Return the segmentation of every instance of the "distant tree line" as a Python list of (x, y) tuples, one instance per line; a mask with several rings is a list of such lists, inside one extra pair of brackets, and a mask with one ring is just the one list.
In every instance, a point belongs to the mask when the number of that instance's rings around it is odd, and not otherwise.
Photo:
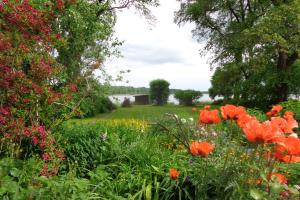
[[(112, 86), (111, 85), (109, 94), (113, 95), (118, 94), (127, 94), (131, 95), (140, 94), (150, 94), (150, 88), (145, 87), (141, 87), (123, 86)], [(175, 94), (177, 90), (178, 91), (181, 89), (179, 89), (169, 89), (170, 94)], [(208, 94), (208, 92), (206, 91), (201, 91), (202, 94)]]
[[(111, 95), (118, 94), (128, 94), (132, 95), (139, 94), (149, 94), (150, 92), (150, 88), (142, 87), (123, 86), (111, 86), (110, 89), (110, 93)], [(175, 92), (179, 89), (169, 89), (170, 93), (171, 94), (175, 94)]]

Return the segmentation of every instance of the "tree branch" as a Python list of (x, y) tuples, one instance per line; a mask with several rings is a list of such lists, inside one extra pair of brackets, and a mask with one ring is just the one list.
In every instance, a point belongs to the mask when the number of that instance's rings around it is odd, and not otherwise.
[(234, 16), (237, 21), (237, 22), (241, 22), (240, 21), (239, 17), (232, 7), (228, 1), (226, 1), (226, 3), (228, 7), (228, 8), (233, 16)]

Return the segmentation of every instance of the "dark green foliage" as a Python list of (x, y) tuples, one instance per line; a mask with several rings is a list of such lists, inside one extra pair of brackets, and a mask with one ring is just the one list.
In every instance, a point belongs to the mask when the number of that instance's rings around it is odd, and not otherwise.
[(77, 175), (82, 177), (86, 176), (89, 171), (94, 169), (100, 164), (106, 164), (111, 162), (118, 157), (120, 152), (115, 152), (112, 148), (116, 147), (113, 145), (123, 145), (133, 140), (134, 138), (133, 136), (138, 134), (135, 129), (124, 126), (114, 126), (108, 127), (104, 125), (98, 124), (79, 124), (71, 123), (61, 127), (59, 132), (64, 134), (58, 142), (62, 149), (64, 149), (66, 156), (65, 168), (64, 171), (69, 171), (72, 166), (75, 166)]
[(88, 180), (84, 179), (78, 179), (71, 175), (64, 175), (53, 177), (47, 178), (39, 175), (42, 164), (41, 160), (36, 158), (32, 158), (28, 160), (15, 160), (7, 158), (0, 160), (0, 199), (7, 199), (19, 200), (28, 199), (47, 199), (51, 200), (64, 199), (85, 199), (96, 196), (93, 194)]
[(290, 111), (294, 112), (295, 116), (294, 116), (297, 121), (299, 122), (300, 120), (300, 101), (298, 100), (287, 100), (289, 101), (282, 102), (279, 104), (283, 106), (284, 111)]
[(92, 96), (88, 97), (81, 102), (80, 109), (81, 110), (83, 114), (80, 116), (87, 117), (92, 117), (96, 115), (97, 114), (110, 112), (114, 109), (116, 109), (115, 105), (114, 105), (108, 97), (106, 97), (94, 95), (95, 96)]
[(286, 101), (291, 94), (299, 94), (299, 82), (297, 77), (299, 77), (299, 59), (300, 39), (299, 22), (300, 10), (299, 1), (294, 0), (288, 1), (270, 1), (266, 0), (262, 1), (221, 1), (198, 0), (194, 1), (182, 1), (181, 7), (176, 16), (177, 23), (194, 22), (196, 26), (192, 33), (201, 41), (206, 40), (206, 46), (201, 53), (213, 52), (211, 65), (218, 66), (212, 78), (212, 86), (210, 90), (210, 96), (213, 97), (219, 96), (223, 97), (225, 102), (228, 102), (266, 109), (268, 105)]
[(121, 105), (121, 107), (131, 107), (132, 106), (129, 98), (125, 98)]
[(179, 90), (175, 92), (175, 98), (179, 100), (179, 104), (182, 105), (184, 105), (189, 106), (194, 105), (195, 101), (195, 100), (199, 99), (202, 95), (200, 91), (190, 90)]
[(170, 93), (169, 91), (169, 87), (170, 83), (165, 80), (161, 79), (155, 79), (157, 80), (152, 80), (150, 83), (150, 98), (153, 103), (157, 105), (162, 105), (166, 104)]
[(81, 112), (81, 114), (77, 117), (91, 117), (97, 115), (95, 114), (111, 112), (113, 110), (117, 108), (107, 96), (107, 86), (101, 84), (97, 81), (93, 79), (89, 79), (87, 84), (82, 84), (78, 86), (78, 90), (80, 90), (76, 93), (76, 97), (79, 102), (80, 102), (80, 106), (79, 108)]

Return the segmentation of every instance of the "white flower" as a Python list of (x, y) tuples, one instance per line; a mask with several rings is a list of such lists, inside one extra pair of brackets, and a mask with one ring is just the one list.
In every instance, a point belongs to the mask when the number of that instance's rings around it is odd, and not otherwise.
[(193, 118), (189, 118), (189, 119), (192, 123), (194, 120)]
[(187, 122), (187, 120), (183, 118), (182, 117), (181, 121), (183, 124)]

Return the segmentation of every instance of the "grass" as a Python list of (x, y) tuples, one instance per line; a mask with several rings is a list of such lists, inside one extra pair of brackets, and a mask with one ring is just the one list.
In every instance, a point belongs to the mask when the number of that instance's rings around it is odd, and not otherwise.
[[(156, 106), (148, 105), (132, 105), (134, 106), (128, 108), (124, 108), (120, 107), (114, 111), (110, 113), (100, 114), (92, 118), (82, 119), (78, 119), (78, 121), (92, 121), (106, 119), (137, 119), (149, 121), (158, 119), (162, 118), (165, 114), (166, 113), (173, 113), (178, 115), (182, 117), (196, 117), (197, 115), (198, 114), (193, 111), (192, 112), (192, 107), (175, 105)], [(202, 108), (203, 106), (198, 105), (197, 108)]]

